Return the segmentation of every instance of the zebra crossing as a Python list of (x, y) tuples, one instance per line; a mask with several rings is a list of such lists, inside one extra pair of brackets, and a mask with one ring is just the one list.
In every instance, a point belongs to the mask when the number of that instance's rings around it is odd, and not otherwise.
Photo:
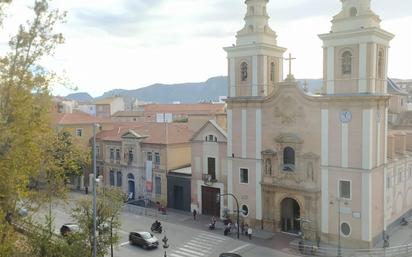
[(210, 257), (214, 249), (216, 249), (219, 245), (223, 244), (226, 239), (222, 237), (208, 233), (203, 233), (198, 235), (189, 241), (185, 243), (181, 246), (173, 250), (168, 256), (175, 257)]

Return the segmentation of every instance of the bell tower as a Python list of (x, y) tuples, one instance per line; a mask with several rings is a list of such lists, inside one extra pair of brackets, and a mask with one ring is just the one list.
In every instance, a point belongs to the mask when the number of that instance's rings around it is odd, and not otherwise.
[(319, 35), (320, 39), (323, 40), (324, 56), (324, 76), (323, 93), (326, 94), (382, 94), (386, 93), (386, 88), (387, 68), (389, 44), (394, 35), (380, 28), (380, 18), (371, 9), (371, 0), (340, 0), (342, 3), (341, 11), (333, 17), (332, 26), (330, 33)]
[(229, 79), (228, 97), (246, 97), (267, 96), (272, 92), (277, 82), (283, 80), (283, 54), (287, 49), (277, 46), (277, 35), (268, 25), (269, 18), (266, 7), (269, 0), (246, 0), (247, 10), (245, 17), (245, 25), (237, 34), (236, 45), (224, 48), (228, 55), (229, 69)]

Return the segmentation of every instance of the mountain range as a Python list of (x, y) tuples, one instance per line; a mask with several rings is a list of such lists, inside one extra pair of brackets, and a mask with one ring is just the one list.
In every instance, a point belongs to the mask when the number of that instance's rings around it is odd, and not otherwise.
[[(192, 83), (168, 84), (156, 84), (132, 90), (120, 89), (114, 89), (106, 92), (101, 96), (94, 99), (102, 99), (114, 96), (119, 96), (123, 97), (126, 104), (130, 104), (136, 99), (144, 102), (163, 103), (171, 103), (175, 102), (186, 103), (193, 103), (218, 101), (220, 96), (227, 96), (227, 76), (219, 76), (210, 78), (204, 82)], [(66, 98), (83, 102), (89, 102), (93, 100), (93, 98), (87, 93), (82, 92), (67, 95)], [(306, 79), (309, 91), (313, 92), (318, 91), (321, 87), (322, 83), (322, 79)], [(304, 79), (298, 80), (303, 84)]]

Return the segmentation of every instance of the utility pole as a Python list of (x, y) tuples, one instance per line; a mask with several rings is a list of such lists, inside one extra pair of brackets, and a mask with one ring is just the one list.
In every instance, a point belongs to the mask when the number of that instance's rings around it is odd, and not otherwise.
[(97, 188), (96, 181), (97, 183), (96, 176), (96, 131), (96, 127), (100, 127), (97, 123), (93, 123), (93, 178), (92, 182), (93, 188), (93, 257), (96, 257), (97, 245), (96, 231), (97, 229), (96, 218), (97, 214), (96, 205), (96, 200), (97, 196), (96, 195), (96, 186)]
[(225, 194), (218, 194), (217, 197), (218, 202), (220, 201), (220, 197), (225, 196), (231, 196), (235, 199), (237, 207), (237, 239), (239, 239), (239, 213), (240, 213), (238, 200), (233, 194), (227, 193)]

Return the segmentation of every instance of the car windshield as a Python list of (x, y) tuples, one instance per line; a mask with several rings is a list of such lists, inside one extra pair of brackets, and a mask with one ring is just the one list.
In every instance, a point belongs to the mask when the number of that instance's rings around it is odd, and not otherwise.
[(152, 235), (150, 233), (146, 232), (142, 232), (141, 235), (142, 238), (144, 239), (148, 239), (152, 238)]

